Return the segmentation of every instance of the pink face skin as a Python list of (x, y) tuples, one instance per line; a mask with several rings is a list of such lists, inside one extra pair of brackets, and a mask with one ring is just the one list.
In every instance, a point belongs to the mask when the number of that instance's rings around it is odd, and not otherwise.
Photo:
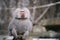
[(25, 18), (24, 12), (25, 13), (24, 11), (20, 11), (21, 18)]

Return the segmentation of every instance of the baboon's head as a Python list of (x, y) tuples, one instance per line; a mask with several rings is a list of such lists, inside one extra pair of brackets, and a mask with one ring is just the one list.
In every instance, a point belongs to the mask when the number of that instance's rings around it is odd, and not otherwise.
[(25, 11), (20, 11), (21, 18), (25, 18)]
[[(30, 12), (28, 8), (17, 8), (14, 13), (16, 13), (16, 15), (15, 16), (19, 18), (26, 18), (29, 19), (30, 18)], [(14, 16), (14, 15), (13, 16)], [(16, 15), (17, 15), (17, 16)]]

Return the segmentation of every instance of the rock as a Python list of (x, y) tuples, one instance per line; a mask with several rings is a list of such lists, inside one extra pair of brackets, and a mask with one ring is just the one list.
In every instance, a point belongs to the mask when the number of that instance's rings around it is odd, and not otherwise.
[(46, 31), (45, 27), (41, 26), (37, 26), (39, 25), (35, 26), (34, 25), (32, 32), (31, 31), (30, 36), (35, 37), (39, 37), (43, 35), (43, 33), (47, 32)]
[(41, 26), (34, 26), (33, 31), (33, 33), (39, 33), (46, 32), (46, 31), (45, 27)]
[(4, 36), (3, 40), (13, 40), (14, 37), (12, 36)]
[(50, 37), (55, 37), (56, 33), (55, 31), (50, 30), (49, 32), (48, 30)]

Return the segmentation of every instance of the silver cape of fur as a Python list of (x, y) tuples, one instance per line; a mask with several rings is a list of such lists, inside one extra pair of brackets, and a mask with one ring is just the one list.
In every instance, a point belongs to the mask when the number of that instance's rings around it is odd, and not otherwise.
[[(12, 34), (17, 37), (17, 31), (21, 32), (25, 32), (23, 36), (23, 38), (28, 37), (26, 36), (30, 34), (28, 33), (32, 31), (32, 22), (30, 20), (30, 16), (31, 18), (30, 13), (30, 12), (28, 8), (21, 8), (23, 9), (17, 8), (13, 13), (12, 17), (13, 15), (13, 17), (11, 21), (11, 23), (10, 21), (8, 28), (10, 32), (11, 29)], [(20, 16), (19, 13), (20, 10), (24, 10), (25, 12), (25, 17), (28, 19), (24, 20), (21, 20), (15, 19), (15, 17), (20, 18), (21, 14)]]

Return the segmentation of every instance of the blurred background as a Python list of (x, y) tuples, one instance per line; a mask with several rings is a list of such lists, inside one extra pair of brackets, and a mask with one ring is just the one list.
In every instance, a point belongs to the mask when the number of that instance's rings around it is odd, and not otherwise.
[[(21, 3), (24, 7), (27, 7), (30, 11), (33, 19), (33, 22), (37, 22), (39, 24), (34, 26), (34, 29), (33, 30), (36, 33), (35, 31), (39, 28), (41, 28), (39, 29), (40, 31), (38, 31), (38, 34), (40, 32), (41, 33), (41, 32), (48, 32), (49, 33), (49, 32), (51, 33), (51, 32), (54, 32), (54, 33), (51, 34), (54, 34), (55, 32), (59, 34), (60, 33), (60, 0), (0, 0), (0, 35), (7, 34), (8, 32), (7, 30), (8, 30), (8, 26), (10, 22), (12, 20), (12, 13), (15, 9), (19, 7), (20, 8)], [(41, 31), (40, 29), (42, 29), (43, 31)], [(51, 31), (48, 31), (51, 30)], [(41, 32), (40, 31), (41, 31)], [(40, 34), (39, 34), (40, 35)], [(43, 35), (43, 34), (42, 34)], [(49, 35), (50, 35), (50, 34)], [(45, 36), (46, 36), (46, 35)]]

